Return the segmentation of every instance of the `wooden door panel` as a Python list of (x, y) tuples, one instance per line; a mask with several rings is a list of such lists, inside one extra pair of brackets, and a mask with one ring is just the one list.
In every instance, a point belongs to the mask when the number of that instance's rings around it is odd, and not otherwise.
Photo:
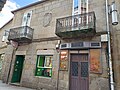
[(15, 61), (13, 74), (11, 82), (13, 83), (18, 82), (20, 82), (22, 71), (24, 59), (24, 56), (19, 55), (17, 56), (16, 57), (16, 61)]
[(79, 90), (79, 81), (78, 78), (79, 80), (78, 72), (78, 68), (79, 62), (78, 61), (79, 59), (77, 55), (72, 55), (71, 58), (72, 62), (71, 63), (71, 80), (72, 82), (71, 83), (70, 90)]
[(75, 79), (76, 78), (72, 78), (72, 82), (70, 88), (70, 90), (79, 90), (80, 87), (79, 82), (77, 78)]
[(89, 78), (88, 67), (88, 54), (71, 54), (71, 68), (70, 73), (71, 71), (70, 76), (70, 90), (89, 90), (89, 80), (88, 76)]
[(78, 56), (79, 62), (82, 62), (87, 61), (88, 63), (88, 54), (81, 54), (79, 55)]
[(88, 84), (89, 84), (87, 80), (83, 79), (80, 79), (80, 89), (78, 90), (89, 90), (89, 89), (88, 86), (89, 88)]
[(79, 79), (78, 81), (79, 77), (78, 74), (79, 76), (78, 71), (78, 67), (79, 61), (78, 63), (76, 58), (75, 57), (77, 56), (74, 56), (75, 60), (72, 62), (71, 63), (71, 82), (72, 80), (71, 84), (70, 88), (72, 88), (69, 90), (79, 90)]
[(88, 62), (81, 62), (81, 75), (80, 79), (81, 87), (80, 86), (81, 89), (79, 90), (88, 90), (88, 83), (89, 85), (88, 78)]
[(77, 61), (78, 63), (79, 59), (79, 58), (77, 54), (73, 55), (75, 54), (71, 55), (71, 61)]

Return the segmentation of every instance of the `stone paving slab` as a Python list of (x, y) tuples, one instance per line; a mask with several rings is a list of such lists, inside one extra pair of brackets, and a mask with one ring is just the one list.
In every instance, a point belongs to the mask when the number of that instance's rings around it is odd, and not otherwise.
[(34, 90), (36, 89), (32, 89), (23, 87), (15, 86), (4, 83), (3, 84), (1, 80), (0, 82), (0, 90)]

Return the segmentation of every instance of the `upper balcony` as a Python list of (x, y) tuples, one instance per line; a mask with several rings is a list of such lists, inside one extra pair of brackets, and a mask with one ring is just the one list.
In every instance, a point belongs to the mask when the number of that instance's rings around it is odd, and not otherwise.
[(96, 31), (95, 28), (96, 30), (96, 24), (95, 26), (96, 22), (95, 13), (93, 12), (88, 12), (90, 13), (78, 14), (80, 15), (71, 16), (63, 18), (57, 19), (56, 24), (56, 35), (59, 36), (59, 37), (64, 39), (65, 38), (80, 38), (91, 37), (95, 35)]
[(33, 37), (33, 29), (27, 26), (21, 26), (23, 27), (19, 27), (10, 29), (10, 31), (8, 37), (9, 42), (11, 40), (15, 41), (19, 43), (30, 43), (32, 41)]

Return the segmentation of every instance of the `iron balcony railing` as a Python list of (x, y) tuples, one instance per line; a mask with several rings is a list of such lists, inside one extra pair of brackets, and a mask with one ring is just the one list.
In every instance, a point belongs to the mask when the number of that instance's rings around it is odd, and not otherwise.
[(56, 35), (60, 36), (62, 32), (63, 33), (66, 32), (64, 33), (68, 32), (68, 34), (71, 30), (73, 32), (76, 31), (81, 31), (79, 30), (83, 31), (84, 31), (84, 30), (89, 32), (89, 30), (94, 30), (95, 32), (95, 25), (96, 21), (95, 14), (94, 12), (88, 12), (90, 13), (86, 13), (72, 16), (61, 18), (57, 19), (56, 24)]
[(23, 27), (19, 27), (10, 29), (9, 36), (8, 35), (8, 40), (12, 40), (18, 42), (27, 42), (32, 41), (33, 35), (33, 29), (27, 26), (21, 26)]

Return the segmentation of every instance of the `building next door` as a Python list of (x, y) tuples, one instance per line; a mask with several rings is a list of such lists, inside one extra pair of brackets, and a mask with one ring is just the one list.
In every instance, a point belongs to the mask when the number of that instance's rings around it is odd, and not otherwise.
[(20, 83), (22, 72), (23, 68), (23, 64), (25, 56), (23, 55), (16, 55), (16, 61), (15, 61), (13, 73), (11, 83)]
[(71, 54), (71, 61), (70, 76), (70, 90), (89, 90), (89, 79), (88, 66), (89, 66), (88, 63), (88, 54)]

